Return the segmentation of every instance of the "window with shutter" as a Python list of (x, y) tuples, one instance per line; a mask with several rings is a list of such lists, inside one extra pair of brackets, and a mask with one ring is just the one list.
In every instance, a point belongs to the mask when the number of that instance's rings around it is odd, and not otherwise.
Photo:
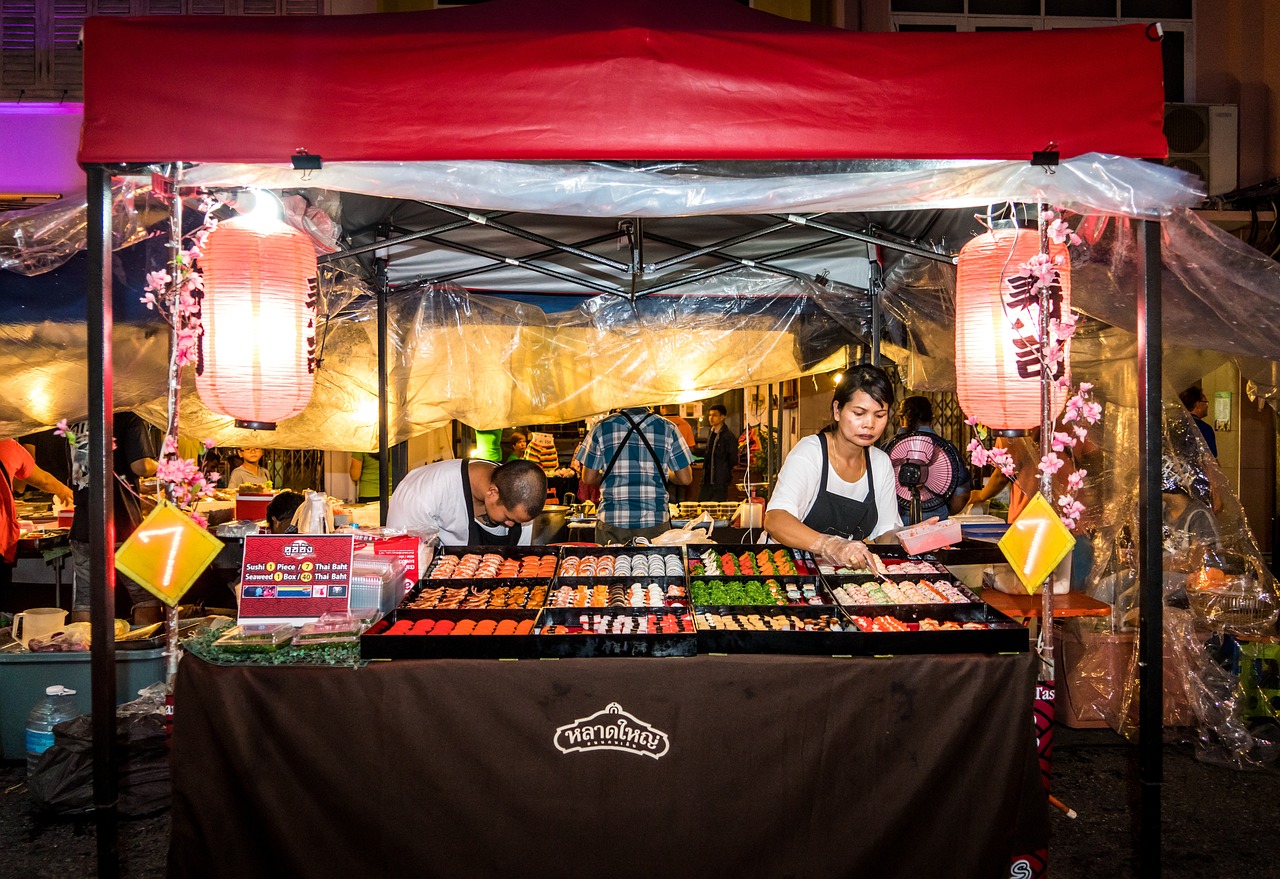
[(57, 0), (54, 5), (50, 31), (52, 38), (48, 77), (48, 85), (66, 90), (68, 99), (79, 99), (82, 95), (82, 53), (78, 45), (81, 26), (88, 12), (86, 0)]
[(19, 91), (36, 85), (40, 78), (37, 55), (37, 15), (36, 0), (0, 0), (0, 93), (9, 98), (16, 97)]

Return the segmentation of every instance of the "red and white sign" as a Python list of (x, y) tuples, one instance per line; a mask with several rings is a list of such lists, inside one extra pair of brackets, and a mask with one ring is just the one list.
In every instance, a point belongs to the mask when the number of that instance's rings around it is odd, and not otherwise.
[(295, 534), (291, 535), (254, 535), (246, 537), (240, 589), (239, 623), (294, 622), (316, 619), (326, 612), (347, 612), (349, 608), (352, 559), (355, 538), (348, 534), (313, 535)]

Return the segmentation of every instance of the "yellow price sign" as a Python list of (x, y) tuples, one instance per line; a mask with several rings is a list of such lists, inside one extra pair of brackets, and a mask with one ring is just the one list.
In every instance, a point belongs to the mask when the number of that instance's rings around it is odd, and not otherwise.
[(223, 543), (169, 502), (161, 501), (117, 551), (115, 557), (115, 568), (134, 580), (169, 606), (174, 606), (222, 549)]
[(1012, 524), (997, 544), (1030, 595), (1034, 594), (1049, 575), (1075, 546), (1075, 538), (1063, 523), (1054, 507), (1038, 492)]

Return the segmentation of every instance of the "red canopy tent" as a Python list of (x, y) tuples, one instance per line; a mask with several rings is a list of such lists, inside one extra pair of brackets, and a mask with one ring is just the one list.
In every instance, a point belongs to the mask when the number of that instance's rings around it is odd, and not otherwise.
[[(1161, 57), (1157, 31), (1139, 26), (1007, 33), (864, 34), (787, 21), (723, 0), (643, 0), (619, 5), (583, 0), (497, 0), (479, 6), (424, 13), (297, 19), (235, 17), (91, 18), (85, 28), (85, 119), (79, 158), (89, 173), (91, 386), (104, 389), (91, 403), (93, 577), (108, 586), (94, 606), (95, 740), (100, 803), (114, 802), (111, 525), (107, 477), (111, 449), (110, 174), (132, 164), (173, 162), (288, 163), (300, 150), (329, 162), (521, 161), (636, 161), (995, 160), (1025, 162), (1054, 143), (1064, 159), (1094, 152), (1140, 158), (1165, 157)], [(1141, 643), (1144, 751), (1144, 829), (1158, 841), (1161, 712), (1160, 539), (1158, 428), (1160, 412), (1158, 225), (1145, 221), (1144, 290), (1139, 307), (1142, 486), (1140, 508), (1144, 603), (1156, 610), (1144, 616)], [(1087, 71), (1090, 88), (1073, 88), (1066, 71)], [(115, 821), (108, 807), (99, 820)]]
[[(724, 0), (600, 3), (593, 0), (497, 0), (479, 6), (430, 12), (295, 19), (236, 17), (89, 18), (84, 39), (85, 113), (80, 162), (286, 162), (300, 148), (329, 161), (520, 160), (612, 160), (1025, 159), (1055, 141), (1065, 158), (1091, 152), (1143, 158), (1166, 156), (1160, 46), (1142, 26), (1005, 33), (856, 33), (782, 19)], [(1066, 78), (1067, 67), (1106, 87), (1073, 88)]]

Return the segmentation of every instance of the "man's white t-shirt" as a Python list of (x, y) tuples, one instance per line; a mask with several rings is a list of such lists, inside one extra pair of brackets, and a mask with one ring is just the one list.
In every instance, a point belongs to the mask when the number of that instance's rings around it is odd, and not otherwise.
[[(473, 510), (463, 497), (461, 471), (464, 461), (453, 459), (425, 465), (409, 472), (393, 493), (388, 506), (387, 527), (419, 534), (431, 531), (437, 531), (443, 545), (464, 546), (470, 544), (469, 527), (473, 517)], [(532, 523), (521, 526), (519, 545), (530, 545), (532, 537)], [(480, 528), (499, 538), (507, 532), (502, 525), (493, 528), (480, 524)]]
[[(811, 435), (801, 439), (786, 457), (779, 472), (776, 485), (768, 501), (767, 510), (782, 510), (790, 513), (803, 523), (817, 499), (821, 481), (822, 451), (818, 435)], [(872, 446), (868, 451), (871, 473), (875, 480), (875, 500), (878, 514), (876, 526), (869, 539), (902, 526), (896, 494), (896, 481), (888, 454)], [(840, 477), (828, 461), (827, 491), (857, 501), (864, 501), (868, 494), (868, 480), (866, 474), (851, 484)]]

